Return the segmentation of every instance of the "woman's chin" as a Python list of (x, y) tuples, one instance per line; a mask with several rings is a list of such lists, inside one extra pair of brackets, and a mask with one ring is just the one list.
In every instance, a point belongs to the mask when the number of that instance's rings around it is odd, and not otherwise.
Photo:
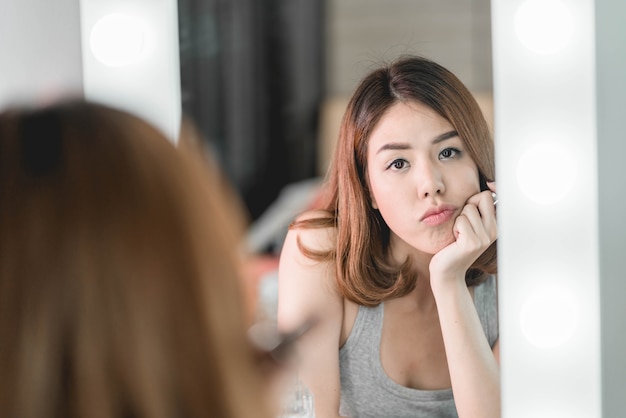
[(433, 237), (432, 236), (425, 240), (424, 239), (418, 240), (406, 240), (392, 234), (390, 245), (391, 248), (395, 248), (398, 255), (399, 255), (399, 259), (405, 260), (406, 255), (416, 251), (423, 254), (433, 256), (456, 241), (451, 230), (449, 233), (444, 234)]
[(441, 237), (443, 238), (437, 242), (433, 242), (431, 255), (432, 254), (433, 256), (456, 241), (452, 233), (450, 233), (450, 236), (446, 238)]

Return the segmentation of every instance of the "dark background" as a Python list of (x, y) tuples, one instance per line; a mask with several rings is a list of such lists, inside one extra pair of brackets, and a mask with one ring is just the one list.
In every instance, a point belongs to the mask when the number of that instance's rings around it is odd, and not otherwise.
[(324, 2), (307, 0), (179, 0), (180, 55), (182, 102), (183, 113), (193, 121), (229, 179), (239, 193), (253, 220), (259, 217), (286, 184), (316, 176), (318, 114), (323, 94)]

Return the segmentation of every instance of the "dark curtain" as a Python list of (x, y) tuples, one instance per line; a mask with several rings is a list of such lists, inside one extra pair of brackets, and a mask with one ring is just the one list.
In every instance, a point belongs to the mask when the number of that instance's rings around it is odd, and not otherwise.
[(323, 2), (314, 0), (179, 0), (180, 61), (183, 113), (194, 121), (232, 183), (239, 192), (253, 221), (263, 212), (286, 184), (316, 176), (318, 112), (323, 93)]

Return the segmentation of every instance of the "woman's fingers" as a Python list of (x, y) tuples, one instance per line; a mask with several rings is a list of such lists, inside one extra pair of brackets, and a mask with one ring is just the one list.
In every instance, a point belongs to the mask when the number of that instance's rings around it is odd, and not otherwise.
[(494, 182), (486, 182), (487, 186), (492, 193), (492, 195), (494, 202), (494, 206), (496, 205), (498, 201), (496, 189), (496, 183)]
[(467, 221), (472, 230), (465, 230), (474, 234), (484, 245), (486, 243), (491, 244), (497, 237), (497, 225), (495, 215), (495, 210), (492, 197), (490, 192), (482, 192), (471, 197), (463, 209), (461, 214)]
[(485, 191), (472, 196), (468, 199), (467, 204), (476, 206), (480, 213), (482, 218), (486, 221), (492, 220), (495, 224), (495, 211), (494, 198), (492, 194), (494, 192)]
[(467, 204), (464, 208), (461, 215), (463, 218), (461, 222), (467, 222), (468, 228), (464, 231), (472, 235), (466, 236), (470, 239), (474, 238), (476, 241), (476, 245), (483, 246), (492, 242), (492, 221), (484, 217), (480, 212), (478, 207), (472, 204)]

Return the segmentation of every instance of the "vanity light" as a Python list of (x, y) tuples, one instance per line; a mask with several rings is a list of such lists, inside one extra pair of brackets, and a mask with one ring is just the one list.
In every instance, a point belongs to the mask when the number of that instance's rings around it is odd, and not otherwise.
[(526, 0), (518, 9), (515, 15), (515, 31), (520, 41), (529, 49), (540, 54), (552, 54), (564, 48), (569, 42), (572, 36), (574, 26), (572, 16), (570, 10), (559, 0)]
[[(567, 147), (551, 143), (539, 143), (525, 151), (520, 158), (517, 167), (517, 179), (521, 190), (532, 201), (541, 205), (547, 205), (555, 203), (561, 200), (571, 191), (577, 180), (577, 174), (578, 170), (576, 161)], [(567, 144), (567, 140), (563, 140), (561, 144)]]
[(181, 106), (178, 25), (178, 6), (176, 0), (80, 0), (84, 94), (87, 99), (125, 110), (150, 122), (174, 142), (178, 139), (182, 110)]
[(140, 21), (124, 14), (111, 14), (103, 17), (94, 25), (90, 35), (90, 43), (91, 51), (100, 62), (111, 67), (120, 67), (131, 63), (139, 57), (143, 49), (145, 33)]
[(577, 298), (566, 286), (558, 286), (548, 285), (538, 287), (525, 301), (522, 307), (520, 315), (520, 326), (527, 340), (536, 347), (547, 349), (558, 347), (567, 342), (574, 334), (578, 327), (580, 316), (580, 305)]

